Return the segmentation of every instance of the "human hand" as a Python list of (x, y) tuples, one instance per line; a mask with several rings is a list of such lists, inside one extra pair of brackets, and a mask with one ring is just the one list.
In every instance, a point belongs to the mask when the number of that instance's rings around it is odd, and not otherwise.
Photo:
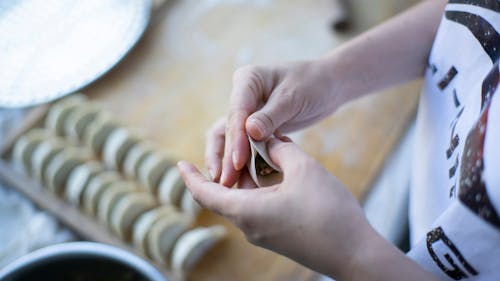
[(206, 163), (212, 179), (226, 186), (233, 186), (238, 179), (239, 172), (247, 162), (249, 155), (249, 146), (247, 134), (257, 141), (265, 140), (277, 130), (284, 133), (305, 127), (327, 116), (348, 99), (335, 91), (335, 75), (331, 69), (326, 70), (325, 63), (321, 60), (289, 64), (276, 67), (247, 66), (237, 70), (233, 78), (233, 87), (229, 112), (225, 131), (222, 127), (222, 121), (216, 123), (207, 136), (208, 141)]
[(182, 176), (196, 201), (201, 205), (217, 213), (226, 217), (242, 230), (250, 242), (282, 254), (319, 271), (338, 277), (342, 276), (358, 247), (363, 247), (366, 237), (373, 232), (365, 220), (363, 213), (357, 202), (338, 180), (330, 174), (317, 162), (289, 140), (284, 141), (273, 138), (268, 141), (268, 150), (273, 162), (283, 171), (284, 179), (280, 184), (265, 188), (257, 188), (245, 169), (239, 180), (239, 189), (231, 189), (208, 180), (191, 164), (180, 162), (178, 166)]

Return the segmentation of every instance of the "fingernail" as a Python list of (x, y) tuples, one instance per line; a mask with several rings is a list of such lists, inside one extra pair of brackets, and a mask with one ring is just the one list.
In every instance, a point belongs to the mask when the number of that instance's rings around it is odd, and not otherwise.
[(256, 128), (255, 132), (254, 130), (255, 134), (254, 136), (251, 136), (255, 138), (253, 139), (261, 140), (263, 137), (264, 133), (261, 127), (260, 121), (254, 118), (253, 117), (250, 121), (254, 126)]
[(284, 137), (283, 135), (279, 137), (280, 140), (284, 142), (293, 142), (289, 137), (285, 136)]
[(183, 169), (185, 167), (185, 163), (183, 161), (179, 161), (177, 162), (177, 166), (179, 169)]
[(220, 179), (220, 184), (225, 185), (227, 181), (226, 177), (227, 179), (227, 177), (225, 172), (222, 172)]
[(237, 152), (238, 151), (233, 151), (232, 154), (232, 159), (233, 165), (236, 171), (240, 170), (241, 169), (240, 165), (240, 161), (239, 156)]

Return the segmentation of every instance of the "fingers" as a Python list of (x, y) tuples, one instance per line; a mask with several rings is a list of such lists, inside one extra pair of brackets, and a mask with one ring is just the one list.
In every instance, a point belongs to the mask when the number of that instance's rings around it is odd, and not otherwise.
[(225, 215), (231, 208), (233, 203), (229, 195), (230, 190), (218, 184), (209, 181), (200, 173), (198, 169), (191, 164), (182, 161), (177, 164), (180, 173), (188, 188), (192, 194), (194, 199), (202, 206), (221, 215)]
[(251, 189), (258, 188), (257, 184), (254, 182), (250, 175), (249, 171), (246, 169), (245, 169), (241, 171), (241, 174), (238, 180), (238, 188), (243, 189)]
[(297, 163), (302, 163), (310, 157), (299, 147), (291, 141), (288, 137), (283, 136), (279, 138), (271, 138), (267, 143), (267, 148), (272, 161), (277, 165), (284, 171), (285, 171), (296, 166)]
[(221, 178), (221, 183), (226, 186), (232, 186), (238, 179), (238, 173), (245, 165), (249, 157), (249, 146), (245, 124), (248, 117), (251, 113), (256, 111), (264, 99), (264, 97), (270, 93), (272, 86), (272, 77), (266, 74), (264, 70), (254, 67), (245, 67), (236, 71), (233, 78), (233, 88), (229, 113), (229, 117), (227, 122), (226, 141)]
[(232, 89), (228, 126), (228, 132), (231, 160), (235, 170), (240, 170), (245, 164), (248, 157), (248, 142), (246, 138), (246, 133), (245, 122), (249, 115), (257, 110), (265, 94), (264, 90), (263, 76), (256, 67), (245, 67), (235, 71), (233, 78), (233, 91)]
[(260, 192), (254, 192), (254, 189), (229, 189), (219, 184), (207, 180), (196, 167), (189, 163), (181, 161), (176, 165), (179, 169), (180, 173), (188, 188), (192, 194), (194, 199), (202, 206), (218, 214), (231, 218), (238, 216), (245, 216), (248, 210), (254, 209), (251, 207), (259, 202)]
[(303, 104), (304, 103), (294, 96), (293, 90), (286, 89), (285, 86), (280, 86), (273, 92), (265, 105), (259, 110), (251, 115), (246, 122), (246, 129), (251, 137), (258, 141), (261, 141), (266, 139), (282, 125), (286, 122), (291, 120), (299, 111)]
[(249, 156), (249, 145), (246, 132), (244, 126), (248, 114), (241, 111), (234, 111), (230, 113), (227, 123), (226, 130), (226, 143), (225, 147), (221, 180), (221, 184), (228, 186), (234, 185), (239, 176), (239, 172), (244, 166)]
[(225, 118), (221, 118), (215, 123), (211, 129), (207, 133), (206, 140), (205, 163), (208, 169), (211, 179), (216, 182), (219, 182), (222, 169), (222, 160), (224, 155), (225, 137), (225, 126), (226, 122)]

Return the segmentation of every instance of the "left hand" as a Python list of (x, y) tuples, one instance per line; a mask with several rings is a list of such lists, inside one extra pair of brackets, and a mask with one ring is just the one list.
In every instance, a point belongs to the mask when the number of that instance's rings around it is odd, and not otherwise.
[(274, 163), (278, 165), (284, 174), (284, 180), (279, 184), (265, 188), (257, 188), (245, 169), (239, 180), (239, 189), (231, 189), (208, 180), (192, 165), (182, 161), (178, 165), (182, 176), (196, 201), (201, 205), (229, 219), (244, 232), (248, 241), (256, 245), (264, 247), (287, 256), (310, 267), (338, 278), (349, 274), (349, 264), (367, 240), (366, 236), (373, 234), (373, 229), (369, 226), (359, 205), (348, 190), (333, 176), (292, 142), (288, 140), (271, 139), (268, 143), (268, 151)]

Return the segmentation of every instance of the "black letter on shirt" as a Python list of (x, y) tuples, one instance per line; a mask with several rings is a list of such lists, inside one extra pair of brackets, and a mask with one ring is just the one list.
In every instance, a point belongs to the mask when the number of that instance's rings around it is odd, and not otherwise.
[[(465, 271), (474, 276), (479, 274), (464, 258), (457, 248), (445, 234), (442, 228), (438, 227), (427, 234), (427, 247), (428, 251), (432, 258), (440, 269), (450, 277), (455, 280), (460, 280), (469, 277)], [(450, 251), (450, 253), (444, 253), (444, 258), (451, 267), (449, 268), (441, 261), (432, 245), (441, 240), (447, 247)], [(464, 270), (458, 266), (455, 260), (457, 260), (459, 264), (463, 266)]]

